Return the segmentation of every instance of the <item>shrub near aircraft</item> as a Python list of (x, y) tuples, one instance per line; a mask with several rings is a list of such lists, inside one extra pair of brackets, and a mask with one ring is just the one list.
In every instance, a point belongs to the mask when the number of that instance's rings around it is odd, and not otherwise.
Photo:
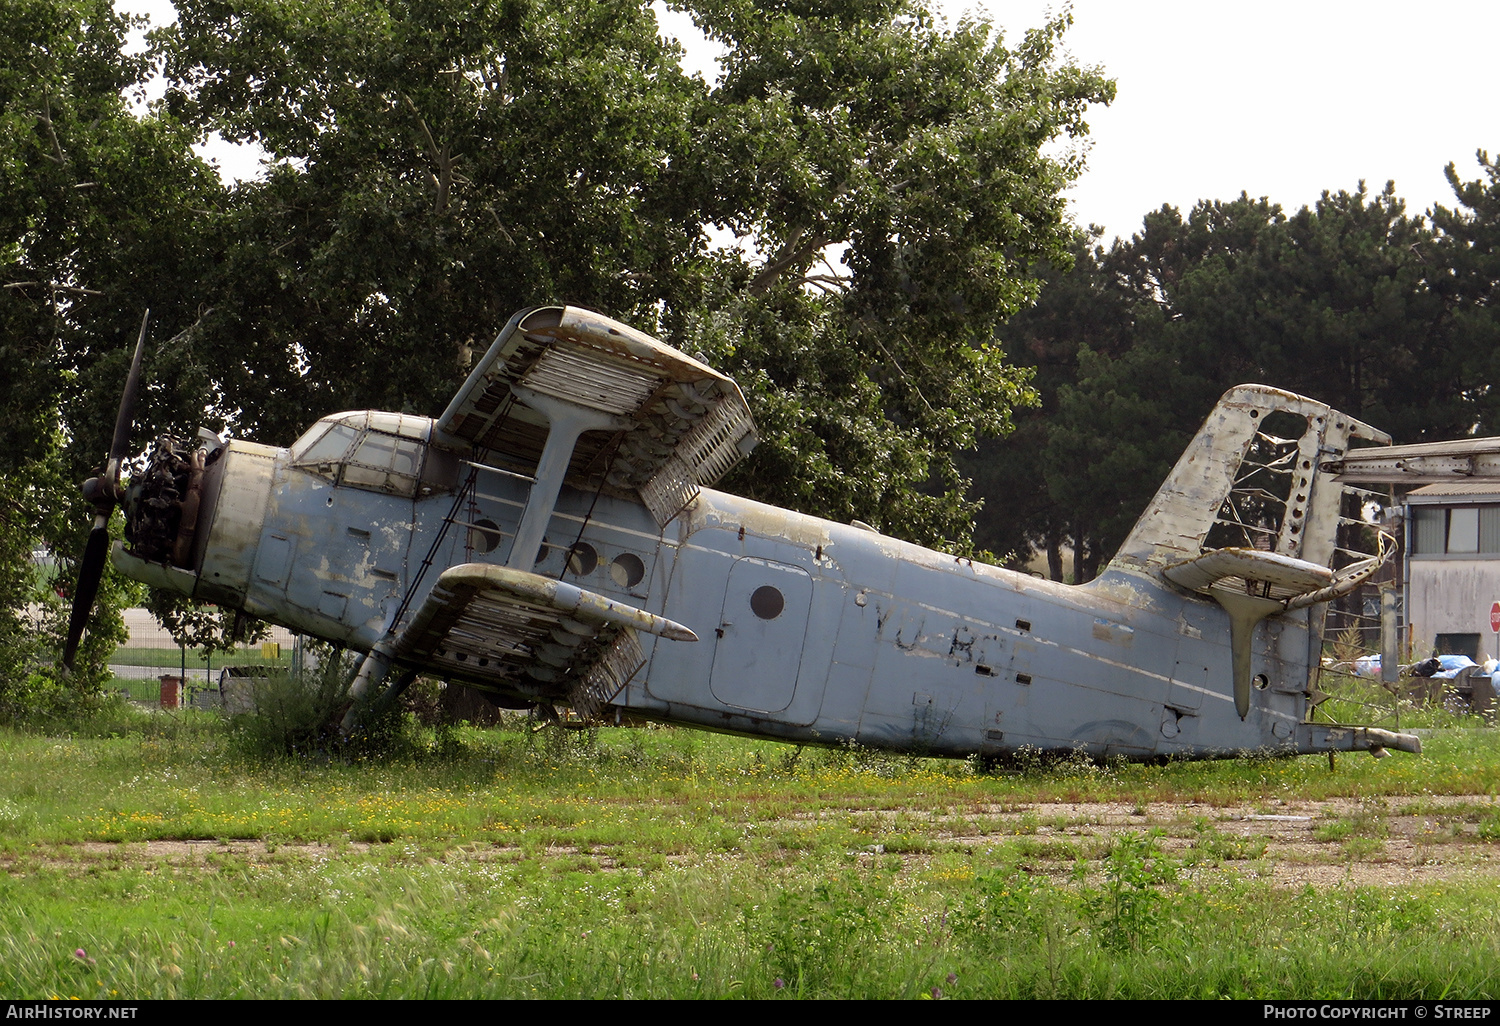
[(359, 410), (323, 417), (288, 449), (206, 436), (202, 446), (163, 436), (120, 488), (142, 348), (138, 348), (105, 471), (85, 486), (99, 513), (83, 566), (65, 662), (71, 662), (103, 569), (109, 512), (123, 500), (127, 540), (112, 547), (113, 565), (130, 578), (248, 614), (362, 652), (352, 690), (360, 702), (395, 693), (420, 672), (481, 688), (502, 706), (598, 715), (610, 706), (666, 722), (795, 742), (847, 743), (939, 756), (1001, 758), (1024, 749), (1141, 758), (1421, 748), (1413, 735), (1311, 721), (1326, 604), (1363, 583), (1388, 556), (1390, 539), (1362, 521), (1360, 497), (1325, 470), (1357, 440), (1389, 443), (1384, 434), (1312, 400), (1255, 384), (1225, 394), (1102, 576), (1087, 585), (1065, 586), (905, 543), (859, 523), (838, 524), (709, 489), (756, 441), (743, 394), (728, 377), (622, 324), (577, 308), (540, 308), (514, 316), (438, 418)]

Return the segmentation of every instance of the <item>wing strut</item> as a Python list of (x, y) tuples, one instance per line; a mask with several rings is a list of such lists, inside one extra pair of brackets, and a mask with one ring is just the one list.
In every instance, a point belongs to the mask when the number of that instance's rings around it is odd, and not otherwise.
[(625, 430), (634, 426), (630, 420), (602, 410), (588, 408), (520, 386), (512, 386), (512, 391), (521, 402), (547, 418), (549, 429), (529, 497), (506, 564), (509, 568), (523, 570), (532, 566), (555, 507), (579, 436), (590, 430)]

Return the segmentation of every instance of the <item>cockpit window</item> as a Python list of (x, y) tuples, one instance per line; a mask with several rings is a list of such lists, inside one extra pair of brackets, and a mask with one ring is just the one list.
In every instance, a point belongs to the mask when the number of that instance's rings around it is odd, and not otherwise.
[(350, 485), (409, 497), (415, 495), (422, 447), (416, 440), (388, 435), (372, 430), (366, 432), (344, 466), (343, 483)]
[[(429, 419), (403, 415), (362, 411), (334, 415), (319, 422), (294, 445), (291, 452), (292, 465), (334, 482), (357, 488), (410, 497), (418, 493), (431, 423)], [(424, 494), (434, 489), (429, 484), (420, 488)]]
[(304, 466), (315, 464), (334, 464), (342, 462), (362, 432), (346, 424), (337, 424), (327, 425), (323, 434), (300, 452), (294, 451), (293, 457), (295, 465)]

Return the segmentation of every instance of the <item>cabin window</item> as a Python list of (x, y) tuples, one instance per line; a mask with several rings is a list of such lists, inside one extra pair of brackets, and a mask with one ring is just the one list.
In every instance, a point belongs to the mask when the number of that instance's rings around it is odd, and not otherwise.
[(755, 590), (751, 596), (750, 603), (752, 610), (758, 618), (769, 620), (774, 619), (780, 615), (784, 608), (785, 602), (783, 594), (776, 587), (769, 585), (763, 585)]
[(482, 554), (487, 554), (494, 551), (499, 545), (503, 536), (498, 524), (488, 519), (481, 519), (476, 521), (470, 526), (468, 540), (468, 547)]
[(409, 497), (415, 496), (423, 445), (415, 439), (404, 438), (368, 430), (344, 466), (343, 484)]
[(294, 458), (297, 465), (304, 466), (319, 464), (331, 467), (342, 462), (361, 433), (355, 428), (346, 424), (333, 424), (318, 438), (299, 453), (294, 450)]
[(580, 541), (569, 550), (567, 561), (567, 569), (576, 576), (586, 576), (592, 574), (597, 567), (599, 561), (597, 552), (592, 545)]
[(645, 577), (645, 565), (639, 556), (629, 552), (620, 554), (612, 561), (610, 570), (611, 578), (620, 588), (632, 588), (639, 584)]

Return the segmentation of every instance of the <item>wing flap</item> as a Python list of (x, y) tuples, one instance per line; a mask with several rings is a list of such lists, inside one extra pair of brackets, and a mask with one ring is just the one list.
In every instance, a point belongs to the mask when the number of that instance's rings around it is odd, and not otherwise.
[(642, 498), (659, 523), (665, 524), (683, 510), (696, 497), (698, 485), (710, 485), (729, 471), (749, 450), (744, 443), (754, 441), (754, 426), (743, 400), (736, 403), (724, 396), (703, 414), (659, 466), (641, 468), (652, 475), (639, 489)]

